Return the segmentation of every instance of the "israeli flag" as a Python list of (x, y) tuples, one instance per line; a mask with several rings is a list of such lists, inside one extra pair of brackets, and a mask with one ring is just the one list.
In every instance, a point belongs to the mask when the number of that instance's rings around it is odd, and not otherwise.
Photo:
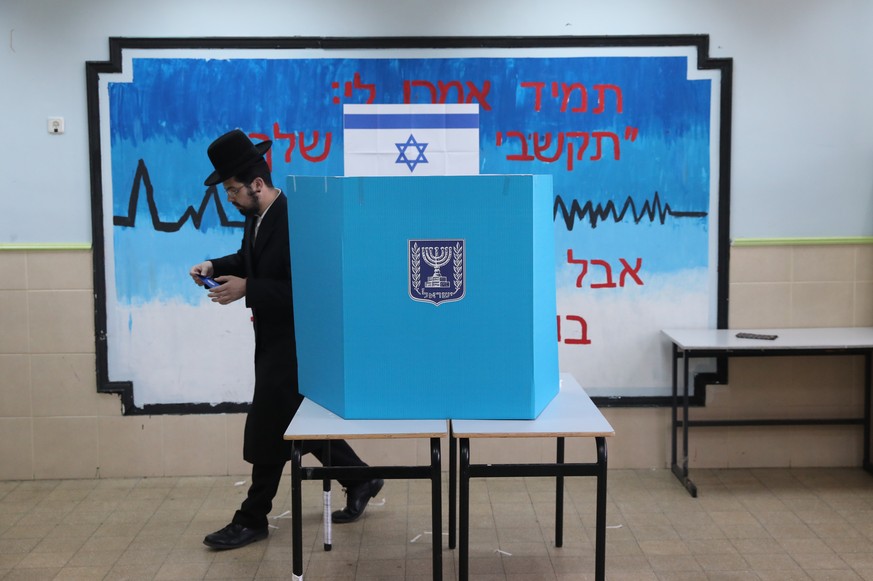
[(345, 104), (343, 108), (344, 132), (344, 176), (414, 176), (437, 175), (479, 175), (479, 104), (377, 104), (371, 105)]

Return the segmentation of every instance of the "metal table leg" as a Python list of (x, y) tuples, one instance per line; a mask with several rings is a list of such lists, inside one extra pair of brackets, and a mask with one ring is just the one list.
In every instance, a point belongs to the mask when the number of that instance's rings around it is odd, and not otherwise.
[[(332, 531), (331, 508), (331, 479), (326, 476), (323, 480), (323, 542), (324, 550), (329, 552), (332, 548)], [(323, 456), (325, 465), (331, 466), (331, 449), (330, 440), (325, 440), (323, 444)]]
[(682, 429), (682, 446), (681, 467), (677, 458), (678, 398), (678, 390), (677, 363), (679, 355), (679, 348), (674, 343), (673, 348), (672, 377), (672, 412), (671, 467), (672, 472), (680, 481), (692, 497), (697, 497), (697, 486), (688, 478), (689, 468), (689, 447), (688, 442), (689, 422), (689, 365), (690, 355), (686, 350), (682, 355), (683, 361), (683, 389), (682, 406), (683, 410)]
[(301, 454), (301, 445), (299, 441), (292, 441), (292, 458), (291, 477), (292, 499), (292, 579), (297, 580), (302, 579), (303, 573), (302, 525)]
[(470, 461), (469, 438), (460, 438), (460, 462), (459, 485), (459, 581), (468, 581), (469, 521), (469, 495)]
[(441, 517), (441, 473), (440, 438), (431, 438), (431, 467), (432, 497), (433, 561), (433, 577), (434, 581), (440, 581), (442, 578), (442, 540)]
[(449, 532), (448, 545), (449, 549), (454, 549), (456, 545), (456, 528), (457, 509), (456, 505), (457, 495), (457, 443), (452, 430), (450, 426), (448, 439), (449, 451), (449, 503), (448, 522)]
[(607, 482), (607, 456), (606, 441), (604, 437), (596, 437), (597, 459), (597, 474), (596, 511), (595, 554), (595, 580), (604, 581), (605, 577), (606, 526)]
[(868, 351), (863, 354), (864, 368), (864, 449), (863, 467), (869, 472), (873, 472), (873, 463), (871, 463), (871, 437), (873, 437), (871, 433), (871, 406), (873, 402), (871, 400), (871, 382), (873, 382), (873, 369), (871, 369), (871, 359), (873, 359), (873, 352)]
[[(564, 494), (564, 476), (556, 476), (556, 498), (555, 531), (555, 547), (562, 547), (563, 543), (563, 516)], [(562, 437), (557, 437), (557, 445), (556, 462), (559, 466), (564, 464), (565, 450), (565, 439)]]

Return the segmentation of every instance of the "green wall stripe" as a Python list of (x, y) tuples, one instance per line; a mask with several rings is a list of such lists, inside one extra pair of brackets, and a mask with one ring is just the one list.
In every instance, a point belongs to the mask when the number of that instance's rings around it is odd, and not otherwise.
[[(731, 245), (738, 247), (765, 246), (829, 245), (873, 245), (873, 236), (860, 236), (858, 237), (823, 237), (791, 238), (739, 238), (732, 240)], [(36, 251), (47, 250), (51, 251), (66, 250), (82, 251), (81, 250), (92, 250), (92, 243), (0, 243), (0, 251)]]
[(92, 243), (0, 243), (0, 251), (47, 251), (72, 250), (79, 251), (92, 249)]
[(732, 246), (750, 247), (753, 246), (794, 246), (807, 245), (811, 246), (820, 245), (866, 245), (873, 244), (873, 237), (867, 236), (861, 236), (857, 237), (820, 237), (798, 238), (740, 238), (732, 240)]

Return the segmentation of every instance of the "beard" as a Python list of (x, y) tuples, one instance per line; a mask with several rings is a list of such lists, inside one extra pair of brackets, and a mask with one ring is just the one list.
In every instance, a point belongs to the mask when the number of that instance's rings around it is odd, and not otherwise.
[(231, 203), (243, 216), (247, 217), (256, 215), (258, 208), (257, 198), (249, 186), (244, 186), (245, 190), (245, 199), (252, 205), (244, 205), (235, 201)]

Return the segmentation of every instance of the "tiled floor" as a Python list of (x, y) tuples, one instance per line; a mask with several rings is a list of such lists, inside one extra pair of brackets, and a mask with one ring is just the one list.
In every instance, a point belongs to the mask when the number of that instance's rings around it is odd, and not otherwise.
[[(692, 500), (667, 470), (610, 470), (609, 477), (607, 580), (800, 580), (873, 579), (873, 477), (858, 469), (693, 470), (701, 495)], [(291, 579), (289, 478), (285, 478), (273, 513), (270, 539), (235, 551), (213, 552), (201, 544), (204, 534), (224, 526), (246, 491), (245, 477), (0, 482), (0, 580), (144, 579)], [(508, 479), (474, 480), (471, 484), (471, 580), (593, 580), (594, 480), (589, 478), (567, 479), (564, 547), (553, 547), (554, 485), (548, 479)], [(389, 481), (360, 522), (334, 527), (332, 552), (322, 551), (320, 484), (304, 482), (305, 580), (431, 579), (429, 488), (424, 482)], [(457, 550), (443, 549), (445, 579), (457, 578)], [(334, 492), (334, 504), (344, 501), (341, 491)]]

